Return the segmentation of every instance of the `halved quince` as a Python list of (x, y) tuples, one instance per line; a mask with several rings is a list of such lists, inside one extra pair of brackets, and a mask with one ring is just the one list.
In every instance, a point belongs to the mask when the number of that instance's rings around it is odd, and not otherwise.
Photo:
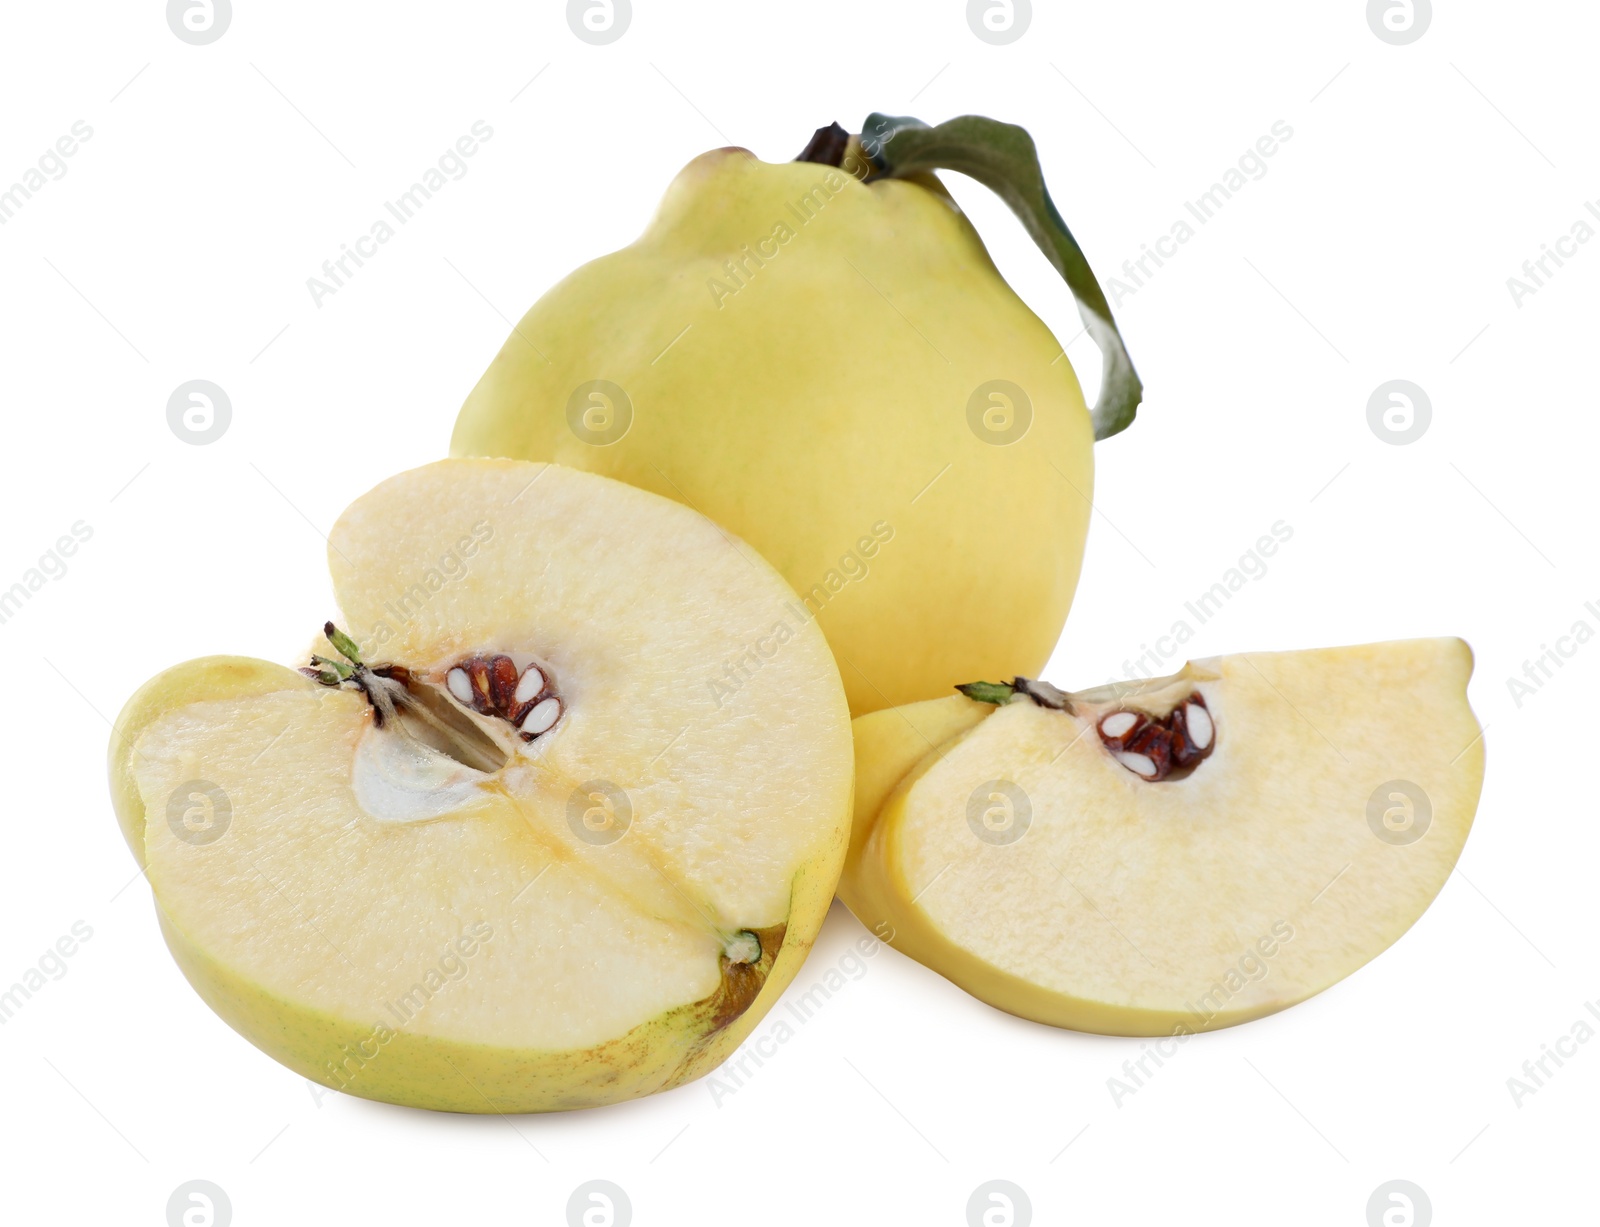
[(1433, 639), (1311, 651), (1229, 656), (1193, 662), (1173, 677), (1068, 694), (1027, 679), (962, 687), (965, 694), (867, 715), (854, 722), (859, 771), (853, 844), (839, 893), (857, 917), (906, 952), (985, 1001), (1023, 1017), (1078, 1030), (1125, 1035), (1181, 1034), (1244, 1022), (1299, 1002), (1345, 977), (1388, 947), (1423, 913), (1449, 876), (1471, 826), (1483, 776), (1483, 744), (1465, 695), (1472, 655), (1460, 639)]
[(825, 917), (846, 847), (853, 758), (842, 682), (821, 635), (780, 577), (750, 549), (691, 509), (600, 476), (518, 461), (451, 460), (394, 477), (351, 505), (331, 533), (328, 552), (341, 615), (301, 671), (245, 658), (208, 658), (175, 667), (148, 683), (123, 710), (111, 743), (112, 789), (124, 831), (153, 888), (162, 931), (183, 972), (211, 1007), (251, 1042), (308, 1079), (364, 1097), (467, 1113), (548, 1110), (609, 1102), (668, 1088), (708, 1072), (734, 1049), (794, 974)]

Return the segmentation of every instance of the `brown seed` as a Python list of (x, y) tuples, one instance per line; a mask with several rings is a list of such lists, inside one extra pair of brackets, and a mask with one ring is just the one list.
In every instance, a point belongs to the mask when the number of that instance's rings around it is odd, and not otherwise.
[(1212, 739), (1211, 721), (1203, 699), (1198, 694), (1176, 708), (1170, 718), (1173, 730), (1172, 760), (1175, 767), (1190, 768), (1207, 756)]
[(1153, 780), (1163, 779), (1170, 773), (1172, 766), (1172, 730), (1163, 723), (1150, 721), (1134, 735), (1126, 739), (1123, 746), (1124, 752), (1140, 755), (1149, 759), (1153, 766), (1153, 772), (1147, 777)]
[(471, 657), (460, 663), (466, 671), (472, 687), (471, 705), (475, 711), (486, 714), (491, 711), (490, 679), (487, 659), (480, 657)]
[(514, 707), (514, 696), (519, 680), (519, 674), (515, 664), (509, 656), (498, 654), (489, 659), (488, 664), (491, 711), (508, 719)]

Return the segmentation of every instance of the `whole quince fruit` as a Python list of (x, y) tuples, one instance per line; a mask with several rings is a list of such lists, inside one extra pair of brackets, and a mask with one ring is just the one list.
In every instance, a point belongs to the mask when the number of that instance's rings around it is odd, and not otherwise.
[[(931, 129), (913, 120), (871, 116), (861, 137), (822, 128), (798, 161), (774, 165), (734, 147), (704, 153), (677, 175), (647, 231), (634, 244), (583, 266), (552, 289), (524, 316), (465, 403), (454, 430), (452, 453), (552, 461), (623, 480), (696, 508), (756, 547), (797, 590), (799, 615), (818, 621), (838, 659), (851, 709), (857, 714), (934, 697), (975, 676), (1042, 667), (1058, 641), (1079, 576), (1093, 488), (1092, 443), (1131, 422), (1140, 389), (1097, 283), (1045, 190), (1031, 138), (1020, 128), (970, 116)], [(976, 177), (1005, 197), (1077, 295), (1087, 326), (1107, 355), (1100, 399), (1092, 416), (1059, 340), (1002, 279), (974, 228), (931, 171), (951, 167)], [(768, 663), (777, 646), (757, 642), (720, 666), (709, 687), (724, 703)]]

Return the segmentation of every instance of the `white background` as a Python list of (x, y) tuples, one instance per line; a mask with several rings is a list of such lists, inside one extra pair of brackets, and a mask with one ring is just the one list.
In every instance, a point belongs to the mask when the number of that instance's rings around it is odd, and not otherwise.
[[(1600, 242), (1585, 247), (1519, 307), (1506, 283), (1600, 198), (1592, 74), (1600, 11), (1583, 4), (1442, 3), (1422, 39), (1393, 47), (1369, 30), (1362, 0), (1135, 5), (1039, 2), (1026, 34), (1006, 47), (979, 41), (957, 0), (773, 5), (636, 0), (630, 29), (607, 47), (580, 42), (558, 3), (394, 4), (240, 0), (221, 40), (191, 47), (169, 31), (160, 2), (6, 5), (0, 23), (0, 189), (82, 119), (94, 135), (0, 230), (0, 392), (4, 403), (0, 589), (19, 579), (77, 520), (94, 535), (0, 631), (11, 687), (5, 708), (6, 848), (0, 867), (0, 982), (10, 983), (80, 919), (94, 935), (0, 1031), (8, 1221), (161, 1224), (173, 1188), (197, 1177), (225, 1188), (237, 1223), (562, 1223), (572, 1188), (598, 1176), (627, 1190), (636, 1222), (964, 1222), (968, 1194), (991, 1177), (1020, 1184), (1038, 1221), (1363, 1225), (1369, 1193), (1392, 1177), (1420, 1184), (1439, 1224), (1577, 1221), (1591, 1186), (1600, 1044), (1590, 1044), (1518, 1108), (1506, 1084), (1597, 997), (1593, 695), (1600, 647), (1588, 644), (1519, 708), (1506, 682), (1600, 601), (1591, 519), (1597, 428), (1592, 373)], [(173, 966), (112, 816), (102, 767), (108, 720), (143, 679), (177, 660), (220, 651), (291, 661), (330, 607), (322, 534), (351, 499), (388, 474), (444, 454), (455, 410), (518, 316), (557, 277), (638, 234), (675, 170), (702, 149), (734, 143), (782, 161), (830, 119), (855, 129), (873, 109), (936, 120), (971, 111), (1026, 124), (1039, 142), (1056, 201), (1106, 280), (1281, 119), (1294, 137), (1119, 313), (1149, 396), (1133, 429), (1098, 448), (1097, 510), (1077, 605), (1048, 676), (1077, 687), (1113, 678), (1279, 519), (1294, 538), (1186, 648), (1188, 656), (1458, 633), (1477, 651), (1471, 698), (1488, 735), (1487, 787), (1459, 869), (1409, 936), (1350, 980), (1282, 1015), (1197, 1040), (1118, 1107), (1106, 1084), (1140, 1043), (1057, 1032), (997, 1013), (896, 952), (882, 951), (731, 1096), (700, 1084), (602, 1111), (513, 1119), (438, 1116), (310, 1090), (215, 1019)], [(479, 119), (494, 129), (468, 171), (320, 308), (305, 283)], [(1080, 330), (1068, 295), (1005, 209), (969, 181), (951, 182), (1012, 284), (1066, 340)], [(219, 442), (192, 447), (167, 428), (167, 396), (189, 379), (212, 379), (230, 394), (234, 420)], [(1367, 426), (1368, 395), (1397, 377), (1427, 390), (1434, 419), (1419, 442), (1390, 446)], [(837, 906), (793, 991), (807, 990), (864, 932)], [(1098, 362), (1081, 335), (1067, 351), (1091, 388)]]

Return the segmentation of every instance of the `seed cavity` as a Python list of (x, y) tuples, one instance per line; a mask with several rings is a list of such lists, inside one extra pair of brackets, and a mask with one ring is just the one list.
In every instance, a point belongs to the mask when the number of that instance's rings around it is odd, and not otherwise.
[[(1101, 711), (1096, 727), (1104, 746), (1125, 769), (1149, 782), (1182, 779), (1212, 752), (1216, 737), (1215, 723), (1202, 694), (1192, 687), (1161, 717), (1135, 707), (1120, 706), (1129, 701), (1128, 688), (1118, 683), (1070, 695), (1047, 683), (1016, 676), (1011, 682), (973, 682), (955, 688), (972, 700), (1003, 706), (1026, 697), (1042, 708), (1069, 713)], [(1132, 689), (1137, 693), (1157, 695), (1148, 700), (1157, 711), (1167, 707), (1161, 699), (1193, 686), (1191, 665), (1181, 674)]]
[(1152, 782), (1180, 779), (1189, 774), (1212, 752), (1215, 740), (1215, 724), (1203, 696), (1197, 690), (1172, 709), (1168, 716), (1158, 719), (1148, 713), (1131, 710), (1115, 711), (1101, 718), (1097, 727), (1102, 741), (1118, 763), (1141, 779)]
[(519, 730), (522, 740), (529, 742), (552, 729), (562, 715), (563, 705), (558, 696), (551, 694), (550, 676), (538, 664), (531, 664), (520, 670), (515, 660), (504, 653), (474, 655), (461, 660), (447, 671), (445, 678), (446, 689), (458, 702), (479, 714), (503, 719)]

